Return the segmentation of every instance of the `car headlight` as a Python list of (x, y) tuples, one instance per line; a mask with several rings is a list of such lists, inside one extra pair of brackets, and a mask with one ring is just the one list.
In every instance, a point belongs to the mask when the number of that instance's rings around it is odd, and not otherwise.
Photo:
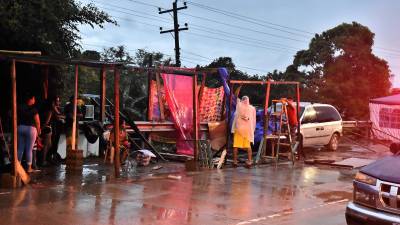
[(373, 186), (376, 186), (377, 179), (373, 177), (368, 175), (361, 172), (358, 172), (355, 177), (355, 180), (359, 182), (365, 183)]

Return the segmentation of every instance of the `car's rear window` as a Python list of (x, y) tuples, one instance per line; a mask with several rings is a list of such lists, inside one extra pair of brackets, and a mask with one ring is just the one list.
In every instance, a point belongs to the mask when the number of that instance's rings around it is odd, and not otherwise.
[(341, 119), (341, 118), (338, 112), (333, 107), (327, 106), (314, 106), (315, 111), (316, 109), (317, 115), (317, 121), (321, 123), (323, 122), (327, 122), (340, 121)]

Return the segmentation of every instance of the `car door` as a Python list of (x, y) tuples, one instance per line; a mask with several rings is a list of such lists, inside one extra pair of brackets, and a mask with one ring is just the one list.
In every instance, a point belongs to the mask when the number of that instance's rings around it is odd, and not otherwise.
[(318, 124), (317, 121), (317, 115), (315, 110), (312, 106), (308, 106), (305, 110), (303, 115), (301, 119), (301, 132), (303, 136), (303, 145), (304, 147), (313, 146), (315, 143), (315, 136), (317, 135), (317, 131), (316, 128)]
[(341, 119), (339, 114), (336, 109), (335, 110), (332, 106), (326, 105), (322, 106), (314, 106), (315, 111), (316, 110), (318, 125), (316, 129), (318, 138), (316, 138), (316, 145), (326, 145), (329, 143), (332, 136), (339, 124), (340, 126), (341, 124)]

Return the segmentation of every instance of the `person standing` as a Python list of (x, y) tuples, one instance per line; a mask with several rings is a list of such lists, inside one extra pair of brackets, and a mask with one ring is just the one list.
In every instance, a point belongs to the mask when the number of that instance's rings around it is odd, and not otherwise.
[(18, 159), (21, 163), (24, 153), (25, 155), (28, 167), (28, 172), (33, 172), (32, 165), (32, 152), (35, 141), (39, 137), (41, 132), (40, 127), (40, 120), (38, 112), (35, 106), (36, 99), (34, 95), (28, 93), (23, 104), (18, 107), (18, 129), (17, 127), (18, 135)]
[(51, 124), (52, 121), (55, 116), (56, 112), (54, 112), (56, 98), (48, 98), (50, 99), (46, 99), (42, 107), (41, 106), (40, 114), (42, 133), (41, 137), (43, 145), (42, 152), (41, 166), (47, 166), (47, 162), (49, 158), (48, 153), (52, 145), (52, 129), (53, 131)]
[(234, 134), (233, 141), (233, 165), (237, 166), (238, 149), (242, 149), (247, 151), (248, 155), (248, 159), (246, 163), (247, 168), (252, 166), (252, 151), (250, 143), (254, 143), (254, 135), (256, 124), (256, 112), (255, 107), (250, 104), (248, 96), (243, 96), (241, 100), (238, 98), (231, 132)]
[(56, 96), (52, 105), (53, 108), (51, 122), (52, 133), (51, 142), (52, 144), (49, 150), (47, 159), (48, 158), (52, 164), (57, 164), (61, 163), (59, 162), (60, 158), (58, 154), (58, 145), (60, 138), (61, 134), (63, 131), (64, 126), (65, 122), (65, 117), (62, 112), (61, 108), (61, 104), (60, 97)]

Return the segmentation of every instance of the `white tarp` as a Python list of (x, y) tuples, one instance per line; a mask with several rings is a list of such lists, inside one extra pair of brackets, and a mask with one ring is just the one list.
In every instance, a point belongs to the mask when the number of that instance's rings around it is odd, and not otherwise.
[(374, 103), (370, 102), (369, 104), (370, 114), (370, 119), (372, 123), (372, 131), (373, 135), (379, 139), (385, 140), (389, 140), (393, 141), (398, 142), (400, 141), (400, 105), (396, 105), (392, 104), (389, 105), (385, 104)]

